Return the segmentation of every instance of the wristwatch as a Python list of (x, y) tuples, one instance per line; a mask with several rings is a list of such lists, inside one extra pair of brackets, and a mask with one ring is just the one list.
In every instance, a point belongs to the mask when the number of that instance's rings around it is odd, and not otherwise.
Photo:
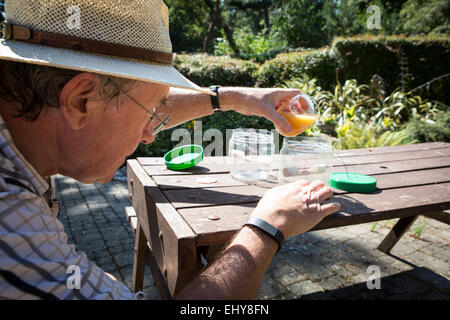
[(216, 112), (220, 112), (221, 110), (221, 108), (219, 102), (219, 89), (220, 87), (216, 85), (212, 86), (211, 85), (209, 89), (213, 92), (217, 94), (215, 95), (210, 95), (211, 102), (213, 111), (214, 113)]
[(278, 248), (277, 252), (280, 250), (283, 245), (285, 241), (285, 239), (283, 233), (278, 229), (270, 224), (259, 218), (255, 217), (251, 217), (245, 222), (244, 226), (249, 225), (253, 226), (262, 231), (273, 238), (278, 244)]

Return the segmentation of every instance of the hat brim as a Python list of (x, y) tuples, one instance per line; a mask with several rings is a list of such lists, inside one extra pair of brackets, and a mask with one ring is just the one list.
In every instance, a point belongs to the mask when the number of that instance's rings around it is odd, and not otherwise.
[(47, 66), (101, 74), (141, 81), (161, 84), (179, 88), (188, 89), (215, 95), (207, 89), (204, 89), (187, 79), (182, 75), (172, 66), (151, 63), (138, 60), (131, 60), (94, 54), (27, 43), (11, 40), (2, 40), (0, 42), (0, 59)]

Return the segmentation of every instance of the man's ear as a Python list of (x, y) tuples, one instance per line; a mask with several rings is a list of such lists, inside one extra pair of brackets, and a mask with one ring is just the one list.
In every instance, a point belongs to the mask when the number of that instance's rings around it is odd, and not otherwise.
[(85, 125), (88, 118), (88, 114), (87, 101), (89, 97), (92, 97), (93, 90), (96, 85), (97, 76), (92, 73), (80, 73), (66, 83), (60, 93), (60, 110), (63, 116), (73, 130), (81, 130)]

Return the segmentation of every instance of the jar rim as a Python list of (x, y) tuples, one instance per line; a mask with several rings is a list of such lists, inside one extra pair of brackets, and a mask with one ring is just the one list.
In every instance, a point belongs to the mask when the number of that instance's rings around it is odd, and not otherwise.
[(274, 141), (273, 138), (274, 137), (273, 132), (263, 129), (250, 129), (241, 128), (237, 129), (234, 129), (232, 133), (231, 139), (232, 141), (249, 143), (262, 144), (273, 144)]

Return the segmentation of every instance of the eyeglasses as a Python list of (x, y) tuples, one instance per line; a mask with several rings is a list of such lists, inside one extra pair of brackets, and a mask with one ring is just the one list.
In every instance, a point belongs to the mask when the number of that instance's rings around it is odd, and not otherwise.
[(153, 136), (156, 136), (167, 124), (170, 120), (170, 115), (165, 116), (161, 113), (158, 114), (156, 111), (156, 107), (154, 107), (152, 111), (151, 111), (145, 107), (143, 105), (130, 95), (122, 90), (121, 90), (119, 86), (111, 80), (109, 81), (114, 84), (118, 89), (121, 92), (131, 100), (137, 105), (151, 115), (149, 126), (153, 124), (156, 119), (159, 123), (160, 124), (156, 125), (152, 133)]

